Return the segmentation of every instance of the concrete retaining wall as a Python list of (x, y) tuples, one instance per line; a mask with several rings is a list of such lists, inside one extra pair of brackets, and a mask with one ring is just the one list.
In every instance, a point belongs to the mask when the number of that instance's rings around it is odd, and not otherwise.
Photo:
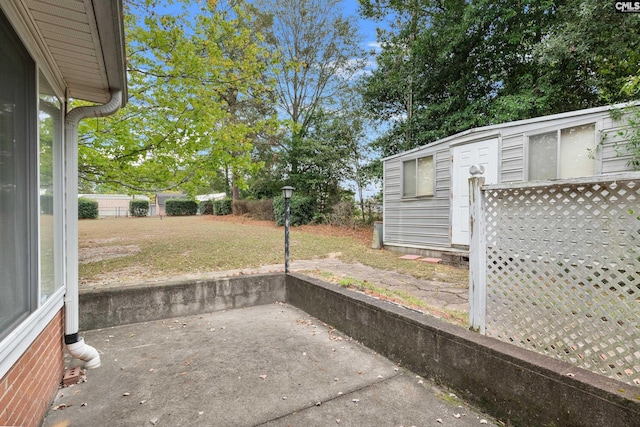
[(508, 420), (509, 425), (525, 426), (568, 427), (572, 426), (632, 427), (640, 425), (640, 387), (633, 387), (572, 366), (566, 363), (513, 346), (446, 323), (431, 317), (303, 276), (289, 275), (287, 279), (287, 302), (333, 326), (379, 353), (416, 373), (449, 387), (466, 400), (473, 402), (500, 419)]
[(235, 308), (239, 308), (285, 301), (285, 283), (282, 273), (254, 276), (240, 276), (214, 280), (197, 280), (158, 284), (96, 290), (82, 291), (79, 296), (80, 306), (80, 330), (96, 329), (113, 326), (203, 313)]
[(557, 427), (638, 427), (640, 418), (640, 389), (572, 366), (566, 363), (486, 337), (407, 309), (301, 275), (278, 274), (242, 276), (225, 279), (192, 281), (101, 290), (85, 291), (80, 294), (81, 330), (96, 329), (118, 325), (284, 301), (301, 309), (338, 329), (400, 365), (450, 388), (460, 396), (514, 426)]

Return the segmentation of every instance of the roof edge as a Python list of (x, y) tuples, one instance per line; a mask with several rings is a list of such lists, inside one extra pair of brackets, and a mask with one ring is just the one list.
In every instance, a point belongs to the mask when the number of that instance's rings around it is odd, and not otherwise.
[(600, 113), (616, 109), (640, 106), (640, 101), (631, 101), (629, 102), (614, 104), (580, 110), (576, 110), (549, 115), (536, 117), (480, 127), (468, 129), (453, 135), (445, 137), (409, 150), (386, 157), (380, 160), (385, 161), (417, 151), (429, 146), (477, 133), (493, 131), (510, 127), (524, 125), (540, 121), (560, 119), (565, 118)]

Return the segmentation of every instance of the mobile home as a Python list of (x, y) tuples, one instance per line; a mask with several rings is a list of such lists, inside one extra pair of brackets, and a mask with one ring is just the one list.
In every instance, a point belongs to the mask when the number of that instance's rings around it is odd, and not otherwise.
[(417, 148), (383, 159), (384, 170), (383, 185), (384, 204), (383, 215), (383, 241), (386, 248), (402, 252), (442, 258), (445, 262), (462, 263), (468, 258), (469, 228), (468, 185), (469, 167), (475, 164), (484, 166), (485, 183), (490, 184), (583, 177), (632, 170), (628, 163), (630, 156), (624, 149), (628, 128), (628, 117), (638, 109), (637, 103), (606, 106), (471, 129)]

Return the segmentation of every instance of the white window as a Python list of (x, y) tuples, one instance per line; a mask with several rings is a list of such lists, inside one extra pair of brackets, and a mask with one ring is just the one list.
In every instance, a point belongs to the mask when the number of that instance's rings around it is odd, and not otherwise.
[(37, 306), (37, 287), (24, 285), (37, 283), (37, 258), (31, 251), (37, 247), (37, 224), (34, 216), (29, 212), (35, 212), (38, 205), (38, 198), (33, 186), (37, 182), (36, 165), (34, 161), (36, 157), (36, 88), (35, 64), (6, 19), (0, 14), (0, 114), (0, 242), (0, 309), (0, 338), (27, 317)]
[(59, 267), (62, 262), (60, 244), (62, 240), (58, 234), (61, 230), (59, 219), (61, 203), (60, 196), (56, 189), (61, 186), (60, 175), (62, 164), (61, 154), (62, 142), (62, 105), (44, 76), (40, 73), (39, 84), (39, 114), (38, 118), (39, 136), (39, 184), (40, 206), (39, 210), (40, 286), (40, 303), (42, 303), (58, 289), (62, 286), (63, 281)]
[(430, 196), (434, 195), (434, 171), (433, 156), (428, 156), (403, 162), (403, 189), (402, 191), (403, 197)]
[(62, 159), (59, 151), (62, 146), (62, 105), (42, 76), (38, 79), (36, 65), (4, 15), (0, 12), (0, 97), (0, 320), (0, 341), (19, 325), (57, 290), (62, 286), (61, 274), (54, 268), (61, 263), (59, 246), (63, 240), (58, 234), (62, 227), (56, 224), (62, 211), (60, 201), (55, 199), (56, 188), (60, 192), (59, 176)]
[(595, 148), (595, 124), (588, 124), (530, 136), (528, 151), (528, 180), (542, 180), (591, 176), (595, 174), (595, 160), (589, 155)]

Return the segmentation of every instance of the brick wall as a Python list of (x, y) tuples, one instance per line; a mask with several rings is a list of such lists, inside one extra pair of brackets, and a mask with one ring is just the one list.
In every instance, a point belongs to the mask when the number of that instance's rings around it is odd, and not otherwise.
[(60, 311), (27, 350), (0, 381), (0, 426), (39, 426), (55, 394), (62, 377), (64, 368), (63, 339), (63, 310)]

